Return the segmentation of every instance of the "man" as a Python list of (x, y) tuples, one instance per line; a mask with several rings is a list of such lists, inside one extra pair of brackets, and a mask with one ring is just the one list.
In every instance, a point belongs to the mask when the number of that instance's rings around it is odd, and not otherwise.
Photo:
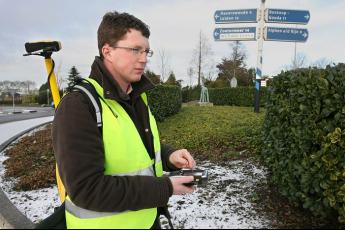
[(195, 168), (195, 161), (186, 149), (174, 151), (168, 147), (160, 144), (156, 122), (148, 107), (145, 91), (153, 88), (152, 84), (143, 74), (148, 58), (153, 55), (149, 45), (150, 30), (143, 22), (133, 16), (126, 13), (113, 12), (105, 14), (98, 30), (98, 45), (100, 57), (96, 57), (91, 69), (90, 78), (86, 81), (94, 87), (98, 94), (102, 112), (102, 130), (97, 125), (97, 117), (95, 109), (88, 97), (82, 91), (74, 91), (65, 96), (57, 109), (53, 126), (53, 145), (58, 167), (62, 181), (67, 190), (66, 207), (66, 222), (68, 228), (160, 228), (157, 207), (163, 207), (167, 205), (170, 196), (194, 192), (194, 187), (183, 186), (192, 181), (194, 177), (161, 177), (164, 171), (176, 170), (180, 168)]

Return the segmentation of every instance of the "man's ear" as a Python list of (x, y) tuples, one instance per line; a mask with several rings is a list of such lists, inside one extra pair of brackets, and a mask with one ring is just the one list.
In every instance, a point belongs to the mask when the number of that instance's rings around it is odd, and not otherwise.
[(102, 51), (103, 58), (106, 60), (111, 60), (111, 55), (112, 57), (111, 50), (111, 46), (110, 48), (109, 44), (105, 44), (102, 48), (101, 53)]

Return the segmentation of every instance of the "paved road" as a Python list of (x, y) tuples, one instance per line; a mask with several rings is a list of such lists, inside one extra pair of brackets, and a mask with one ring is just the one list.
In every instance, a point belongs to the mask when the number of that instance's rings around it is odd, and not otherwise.
[(49, 116), (51, 117), (45, 117), (33, 119), (23, 120), (14, 122), (10, 122), (5, 124), (0, 124), (0, 144), (4, 143), (6, 141), (12, 137), (28, 129), (36, 126), (53, 120), (53, 116)]
[(0, 109), (0, 124), (17, 121), (30, 119), (44, 117), (53, 116), (54, 114), (54, 109), (49, 107), (16, 107), (14, 113), (13, 112), (13, 108), (11, 107), (6, 106), (1, 106)]

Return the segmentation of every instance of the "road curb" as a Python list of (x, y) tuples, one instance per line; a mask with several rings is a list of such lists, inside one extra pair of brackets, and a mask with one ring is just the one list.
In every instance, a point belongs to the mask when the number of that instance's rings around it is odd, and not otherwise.
[[(33, 229), (35, 226), (35, 224), (16, 208), (8, 198), (1, 188), (0, 189), (0, 229)], [(27, 133), (31, 132), (33, 130), (46, 125), (53, 122), (49, 121), (26, 130), (14, 136), (0, 145), (0, 152), (4, 151), (6, 147), (7, 147), (16, 140), (20, 137)]]

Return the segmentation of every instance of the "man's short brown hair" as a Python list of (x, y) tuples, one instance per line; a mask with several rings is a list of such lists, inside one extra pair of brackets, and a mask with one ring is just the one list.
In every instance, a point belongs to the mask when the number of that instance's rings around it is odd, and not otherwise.
[(104, 15), (101, 23), (98, 29), (98, 47), (100, 56), (102, 57), (102, 48), (105, 44), (109, 44), (111, 46), (115, 46), (119, 40), (121, 40), (130, 29), (134, 29), (139, 31), (148, 39), (150, 35), (149, 27), (143, 22), (139, 19), (127, 13), (119, 13), (115, 11), (113, 12), (109, 12)]

